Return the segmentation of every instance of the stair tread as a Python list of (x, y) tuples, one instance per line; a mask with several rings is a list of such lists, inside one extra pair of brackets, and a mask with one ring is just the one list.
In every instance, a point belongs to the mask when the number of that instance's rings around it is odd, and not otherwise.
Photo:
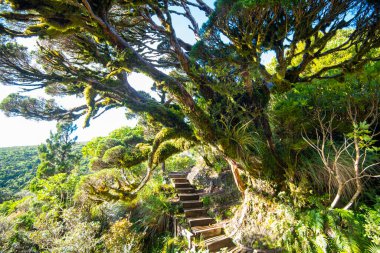
[(177, 195), (179, 193), (193, 193), (196, 191), (193, 189), (180, 189), (177, 191)]
[(196, 192), (192, 189), (190, 190), (179, 190), (178, 193), (185, 193)]
[(194, 188), (191, 184), (187, 183), (174, 183), (174, 187), (177, 189), (190, 188)]
[(211, 224), (213, 225), (201, 226), (195, 226), (190, 229), (195, 233), (199, 233), (205, 231), (221, 228), (222, 228), (224, 227), (220, 224)]
[(183, 178), (184, 176), (187, 177), (188, 173), (170, 173), (167, 175), (171, 178)]
[(180, 201), (180, 204), (184, 207), (189, 208), (189, 206), (194, 207), (194, 206), (199, 207), (203, 207), (203, 203), (202, 201), (198, 199), (199, 200), (184, 200)]
[(178, 196), (196, 196), (194, 195), (198, 196), (201, 194), (198, 193), (179, 193)]
[(221, 234), (223, 235), (220, 235), (212, 237), (209, 238), (204, 240), (205, 245), (208, 246), (215, 243), (226, 240), (231, 240), (232, 243), (232, 239), (226, 235), (225, 234)]
[(207, 209), (205, 208), (196, 207), (194, 208), (184, 208), (184, 212), (193, 211), (207, 211)]
[(198, 217), (191, 217), (187, 218), (188, 221), (203, 220), (214, 220), (213, 218), (206, 216), (202, 216)]
[(180, 200), (180, 201), (191, 200), (199, 200), (200, 196), (198, 194), (190, 193), (179, 193), (177, 194)]

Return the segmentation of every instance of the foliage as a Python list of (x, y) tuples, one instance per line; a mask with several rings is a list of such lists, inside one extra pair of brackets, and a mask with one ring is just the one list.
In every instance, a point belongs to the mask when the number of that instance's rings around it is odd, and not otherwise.
[(366, 214), (365, 216), (366, 224), (364, 225), (365, 229), (365, 233), (367, 237), (371, 239), (372, 243), (375, 245), (380, 246), (380, 199), (378, 195), (376, 198), (376, 202), (373, 207), (373, 208), (364, 207)]
[(369, 244), (368, 238), (363, 237), (364, 229), (364, 218), (361, 214), (356, 214), (350, 211), (336, 209), (332, 210), (321, 210), (316, 209), (306, 212), (301, 212), (296, 215), (298, 221), (292, 229), (283, 235), (283, 243), (290, 252), (363, 252)]
[(379, 77), (377, 73), (380, 71), (380, 63), (367, 65), (364, 73), (348, 75), (343, 81), (332, 80), (326, 81), (316, 81), (307, 85), (301, 84), (297, 85), (293, 90), (281, 95), (276, 95), (272, 104), (272, 108), (273, 121), (277, 129), (276, 134), (283, 138), (296, 142), (301, 138), (300, 133), (305, 132), (312, 136), (314, 128), (318, 123), (314, 113), (319, 110), (326, 118), (330, 118), (335, 113), (334, 127), (334, 131), (341, 135), (352, 131), (352, 123), (350, 120), (347, 109), (349, 102), (358, 109), (358, 121), (364, 121), (367, 108), (371, 108), (371, 103), (379, 98)]
[(155, 246), (153, 248), (151, 252), (154, 253), (174, 253), (185, 252), (187, 248), (187, 242), (183, 239), (185, 238), (174, 237), (174, 238), (168, 234), (167, 236), (163, 236), (159, 238), (158, 239)]
[[(287, 176), (290, 180), (290, 185), (296, 181), (296, 188), (300, 186), (306, 189), (306, 194), (300, 194), (306, 197), (310, 191), (317, 192), (330, 198), (332, 208), (337, 205), (341, 195), (347, 204), (344, 208), (349, 208), (360, 194), (366, 191), (374, 181), (365, 179), (378, 175), (377, 143), (376, 136), (378, 132), (377, 122), (379, 117), (378, 110), (380, 98), (378, 73), (380, 64), (376, 63), (366, 66), (363, 73), (358, 73), (346, 76), (344, 80), (336, 81), (316, 81), (306, 86), (301, 84), (291, 91), (283, 95), (277, 96), (272, 105), (273, 121), (276, 127), (276, 133), (283, 142), (283, 155), (288, 163)], [(315, 150), (309, 150), (309, 145)], [(341, 200), (340, 205), (345, 202)]]
[[(324, 200), (312, 195), (308, 197), (306, 201), (316, 204), (311, 208), (301, 208), (284, 203), (281, 196), (276, 196), (273, 190), (272, 195), (274, 201), (269, 199), (262, 195), (264, 188), (273, 188), (263, 182), (255, 181), (255, 192), (249, 192), (248, 211), (241, 223), (238, 222), (242, 219), (241, 208), (234, 209), (235, 216), (231, 220), (227, 232), (236, 232), (235, 236), (235, 240), (244, 245), (255, 248), (266, 249), (281, 249), (287, 252), (370, 252), (371, 248), (375, 249), (376, 246), (374, 237), (367, 236), (365, 231), (371, 231), (372, 235), (375, 235), (377, 230), (377, 222), (370, 219), (372, 213), (374, 219), (379, 211), (373, 207), (360, 211), (345, 210), (337, 208), (333, 209), (323, 207), (319, 201)], [(237, 230), (236, 226), (241, 226)]]
[(172, 156), (165, 161), (165, 168), (168, 172), (175, 171), (184, 171), (188, 170), (195, 165), (196, 160), (195, 162), (194, 156), (189, 152), (184, 153), (178, 154)]
[(142, 237), (145, 235), (142, 233), (137, 233), (132, 230), (132, 225), (128, 218), (125, 218), (114, 223), (111, 227), (110, 232), (104, 235), (106, 248), (113, 253), (124, 252), (137, 253), (141, 252), (142, 244), (141, 246)]
[(37, 168), (39, 161), (37, 154), (37, 147), (12, 147), (10, 148), (0, 148), (0, 203), (15, 197), (15, 195), (23, 189), (31, 179), (35, 176)]
[(72, 133), (76, 130), (76, 126), (71, 123), (57, 123), (57, 133), (50, 133), (50, 137), (46, 140), (46, 144), (41, 144), (38, 148), (40, 163), (37, 170), (37, 177), (41, 178), (45, 178), (53, 175), (59, 173), (67, 173), (71, 171), (79, 162), (80, 157), (77, 152), (73, 149), (77, 139), (77, 137), (71, 137)]
[(162, 177), (156, 175), (139, 194), (138, 196), (136, 209), (132, 214), (131, 218), (135, 225), (134, 224), (136, 230), (141, 233), (145, 233), (143, 252), (152, 252), (151, 250), (161, 245), (160, 247), (166, 247), (162, 244), (161, 237), (171, 230), (172, 223), (171, 218), (177, 210), (175, 206), (169, 201), (173, 196), (173, 192), (168, 185), (162, 185)]

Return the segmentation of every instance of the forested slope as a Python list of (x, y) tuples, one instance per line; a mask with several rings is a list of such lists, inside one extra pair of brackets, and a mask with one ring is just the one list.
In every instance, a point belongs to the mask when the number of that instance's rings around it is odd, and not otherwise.
[[(19, 147), (10, 147), (0, 148), (0, 203), (10, 199), (14, 198), (16, 194), (22, 190), (36, 175), (37, 169), (40, 162), (38, 155), (38, 146), (21, 146)], [(83, 143), (77, 143), (73, 148), (75, 152), (80, 153), (81, 148), (83, 147)]]
[(37, 146), (27, 146), (23, 147), (14, 147), (0, 148), (0, 202), (10, 199), (13, 195), (20, 191), (36, 174), (37, 167), (39, 163), (38, 155)]

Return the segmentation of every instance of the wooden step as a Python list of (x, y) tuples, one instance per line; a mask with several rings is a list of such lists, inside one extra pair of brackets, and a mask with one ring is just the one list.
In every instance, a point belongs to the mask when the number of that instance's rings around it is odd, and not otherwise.
[(181, 201), (182, 205), (184, 209), (189, 208), (198, 208), (203, 207), (203, 202), (198, 200), (190, 200), (188, 201)]
[(195, 200), (199, 200), (199, 195), (195, 193), (181, 193), (179, 194), (178, 195), (178, 196), (181, 202), (182, 201)]
[(188, 179), (184, 178), (171, 178), (172, 182), (175, 183), (189, 183)]
[(217, 236), (222, 234), (223, 232), (223, 227), (219, 224), (212, 224), (214, 225), (202, 226), (196, 226), (191, 228), (192, 231), (195, 236), (198, 237), (207, 238)]
[(205, 244), (207, 249), (211, 252), (216, 252), (223, 248), (229, 248), (234, 246), (234, 244), (231, 238), (226, 236), (227, 235), (221, 235), (213, 237), (212, 237), (204, 241)]
[(195, 189), (191, 187), (192, 188), (179, 188), (175, 190), (179, 193), (195, 193)]
[(185, 178), (186, 180), (188, 173), (178, 172), (177, 172), (172, 172), (168, 174), (168, 177), (171, 178)]
[(207, 217), (195, 217), (191, 218), (187, 218), (187, 219), (189, 223), (190, 227), (201, 226), (205, 226), (213, 224), (217, 223), (216, 222), (213, 218)]
[(177, 189), (182, 188), (190, 188), (193, 186), (189, 183), (174, 183), (174, 187)]
[(197, 217), (207, 216), (207, 210), (203, 208), (192, 208), (188, 209), (184, 209), (184, 211), (186, 218)]

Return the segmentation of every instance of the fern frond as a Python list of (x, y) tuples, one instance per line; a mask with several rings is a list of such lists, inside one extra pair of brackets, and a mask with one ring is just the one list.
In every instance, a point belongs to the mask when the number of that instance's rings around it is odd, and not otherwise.
[(366, 251), (369, 253), (380, 253), (380, 245), (377, 245), (373, 244), (369, 246)]

